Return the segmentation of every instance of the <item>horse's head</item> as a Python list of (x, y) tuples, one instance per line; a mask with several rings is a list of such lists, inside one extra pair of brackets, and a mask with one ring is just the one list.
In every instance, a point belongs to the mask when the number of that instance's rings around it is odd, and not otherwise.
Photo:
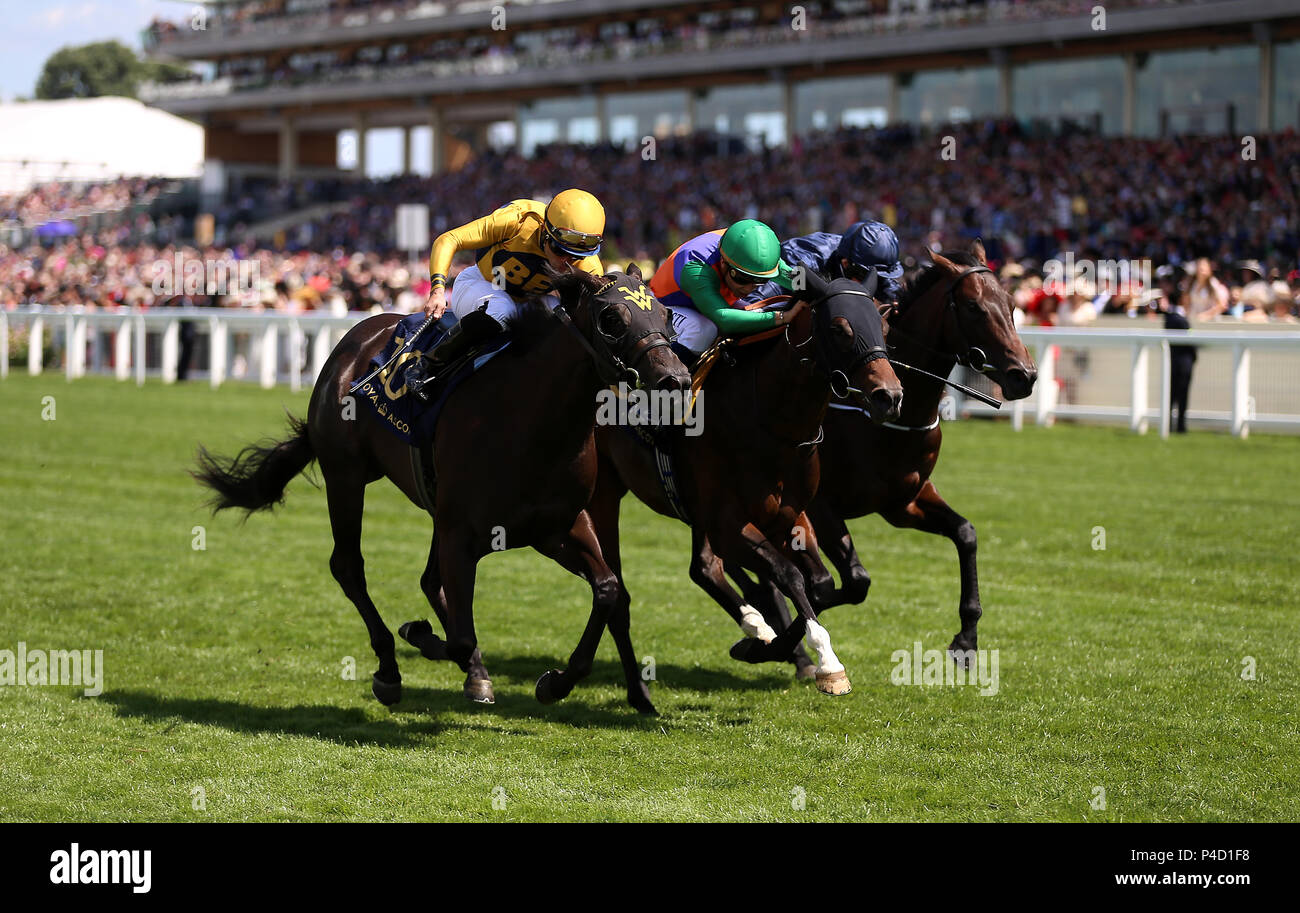
[(557, 276), (554, 283), (563, 304), (572, 314), (575, 325), (590, 344), (602, 379), (610, 383), (622, 382), (665, 391), (686, 391), (690, 389), (691, 375), (670, 348), (671, 323), (667, 309), (649, 290), (638, 267), (632, 262), (626, 272), (598, 277), (582, 272), (574, 272)]
[(942, 292), (944, 313), (938, 347), (972, 369), (984, 374), (998, 384), (1007, 400), (1022, 399), (1030, 395), (1037, 377), (1036, 366), (1014, 327), (1012, 298), (999, 283), (987, 264), (983, 244), (977, 239), (967, 251), (935, 254), (933, 269), (943, 272), (934, 287)]
[(837, 399), (849, 399), (868, 412), (876, 423), (898, 419), (903, 397), (903, 388), (888, 359), (881, 317), (873, 302), (871, 289), (849, 279), (824, 280), (809, 272), (806, 277), (807, 291), (802, 294), (811, 301), (811, 334), (816, 343), (813, 353), (821, 370), (829, 377), (832, 393)]

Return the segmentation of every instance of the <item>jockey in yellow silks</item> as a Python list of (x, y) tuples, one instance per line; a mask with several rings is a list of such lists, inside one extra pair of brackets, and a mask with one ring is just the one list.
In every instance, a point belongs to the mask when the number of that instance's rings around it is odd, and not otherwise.
[(451, 293), (450, 308), (459, 320), (446, 336), (407, 371), (406, 377), (410, 390), (422, 399), (427, 397), (423, 389), (444, 367), (475, 346), (502, 332), (522, 301), (535, 296), (551, 308), (560, 303), (545, 272), (547, 267), (556, 272), (580, 270), (599, 276), (605, 273), (599, 256), (605, 224), (604, 208), (592, 194), (580, 189), (568, 189), (555, 196), (548, 205), (527, 199), (511, 201), (487, 216), (445, 232), (434, 241), (430, 257), (431, 289), (424, 313), (438, 319), (447, 307), (446, 274), (456, 253), (473, 250), (476, 264), (457, 275)]

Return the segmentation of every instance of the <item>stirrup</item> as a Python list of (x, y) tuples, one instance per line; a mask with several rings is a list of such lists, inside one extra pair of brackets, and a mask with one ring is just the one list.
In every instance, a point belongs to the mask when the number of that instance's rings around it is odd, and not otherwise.
[(429, 394), (427, 389), (436, 379), (436, 375), (428, 373), (424, 359), (421, 358), (408, 368), (404, 375), (408, 391), (423, 402), (429, 402)]

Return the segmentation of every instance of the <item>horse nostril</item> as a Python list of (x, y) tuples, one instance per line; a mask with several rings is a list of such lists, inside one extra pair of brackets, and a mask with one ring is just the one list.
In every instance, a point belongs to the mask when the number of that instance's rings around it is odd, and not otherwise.
[(891, 420), (897, 418), (901, 409), (902, 393), (889, 390), (885, 388), (879, 388), (870, 395), (875, 410), (886, 419)]
[(685, 389), (689, 389), (689, 380), (679, 376), (670, 374), (661, 378), (656, 385), (657, 389), (664, 392), (675, 393), (683, 392)]
[(1036, 380), (1037, 372), (1032, 370), (1028, 371), (1021, 368), (1011, 368), (1006, 373), (1006, 383), (1003, 391), (1018, 398), (1030, 395)]

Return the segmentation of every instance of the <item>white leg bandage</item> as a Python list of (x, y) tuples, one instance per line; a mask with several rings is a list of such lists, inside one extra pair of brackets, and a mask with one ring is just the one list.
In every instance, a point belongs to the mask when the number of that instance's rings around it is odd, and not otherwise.
[(740, 609), (742, 617), (741, 626), (746, 635), (750, 637), (755, 637), (768, 644), (775, 639), (776, 635), (757, 610), (748, 604), (741, 604)]
[(819, 658), (819, 663), (816, 669), (816, 674), (823, 675), (844, 671), (844, 666), (837, 658), (832, 648), (829, 634), (826, 629), (817, 622), (811, 620), (807, 622), (806, 640), (808, 644), (817, 654)]

